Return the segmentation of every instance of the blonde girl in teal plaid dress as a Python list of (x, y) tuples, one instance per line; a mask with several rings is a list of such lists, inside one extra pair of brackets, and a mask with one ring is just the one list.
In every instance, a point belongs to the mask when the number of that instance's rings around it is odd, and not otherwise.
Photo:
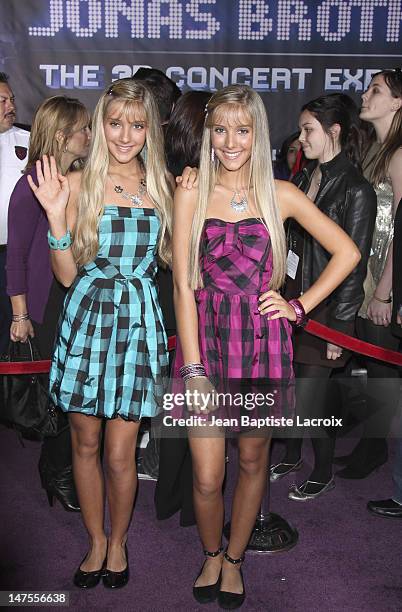
[[(29, 180), (32, 189), (47, 214), (50, 228), (49, 242), (54, 272), (59, 281), (69, 288), (60, 322), (51, 369), (50, 392), (56, 404), (69, 415), (72, 435), (74, 475), (84, 522), (89, 534), (89, 551), (74, 574), (74, 585), (83, 588), (95, 587), (103, 578), (104, 586), (111, 588), (125, 586), (129, 577), (126, 540), (136, 489), (135, 449), (140, 420), (144, 416), (154, 416), (159, 410), (168, 367), (166, 339), (154, 281), (158, 257), (168, 265), (170, 261), (169, 246), (172, 196), (163, 153), (163, 140), (158, 112), (150, 92), (138, 81), (123, 79), (113, 83), (100, 98), (94, 113), (91, 149), (85, 170), (67, 178), (59, 175), (53, 158), (37, 162), (38, 186)], [(106, 483), (111, 529), (107, 539), (104, 529), (104, 481), (99, 454), (102, 419), (106, 419), (105, 444)], [(145, 144), (148, 148), (146, 169), (140, 156)]]

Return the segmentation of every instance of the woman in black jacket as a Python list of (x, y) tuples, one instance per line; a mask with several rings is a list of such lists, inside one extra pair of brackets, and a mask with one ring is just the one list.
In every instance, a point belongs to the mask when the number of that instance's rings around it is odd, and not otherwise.
[[(360, 263), (349, 276), (328, 299), (310, 314), (310, 318), (323, 323), (334, 329), (350, 334), (354, 334), (355, 318), (364, 298), (363, 283), (365, 278), (376, 214), (376, 194), (360, 170), (361, 133), (358, 128), (358, 112), (353, 100), (344, 94), (333, 94), (318, 98), (303, 106), (299, 122), (301, 132), (299, 137), (305, 156), (313, 162), (294, 178), (294, 183), (308, 195), (320, 209), (345, 230), (358, 246), (362, 256)], [(329, 380), (336, 370), (345, 366), (350, 355), (339, 347), (314, 337), (302, 330), (295, 335), (295, 370), (297, 381), (297, 409), (299, 418), (319, 418), (328, 417), (331, 386)], [(271, 480), (276, 480), (301, 467), (302, 434), (307, 431), (311, 435), (315, 458), (315, 465), (308, 479), (289, 493), (291, 499), (303, 501), (314, 498), (333, 488), (332, 463), (335, 440), (333, 427), (318, 426), (307, 429), (298, 428), (291, 433), (297, 437), (287, 440), (285, 457), (282, 462), (271, 468)], [(307, 289), (320, 275), (327, 263), (330, 256), (319, 244), (299, 227), (292, 223), (288, 231), (289, 248), (286, 299), (294, 297)]]

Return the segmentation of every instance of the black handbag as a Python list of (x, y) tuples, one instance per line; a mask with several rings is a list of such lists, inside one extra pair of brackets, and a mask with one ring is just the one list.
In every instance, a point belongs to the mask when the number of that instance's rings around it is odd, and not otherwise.
[[(60, 432), (60, 428), (58, 412), (50, 399), (48, 388), (49, 382), (48, 373), (43, 374), (6, 374), (0, 375), (0, 421), (7, 426), (16, 429), (25, 437), (32, 439), (42, 439), (47, 436), (54, 436)], [(7, 357), (1, 361), (15, 362), (20, 361), (36, 361), (41, 359), (39, 352), (32, 337), (26, 343), (18, 342), (10, 342)]]

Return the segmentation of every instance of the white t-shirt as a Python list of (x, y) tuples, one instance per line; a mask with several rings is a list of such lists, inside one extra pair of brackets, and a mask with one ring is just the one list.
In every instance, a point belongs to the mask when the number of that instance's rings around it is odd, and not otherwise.
[(16, 183), (22, 175), (22, 172), (26, 165), (28, 157), (28, 151), (30, 132), (14, 126), (4, 133), (0, 133), (0, 245), (7, 244), (7, 220), (9, 200)]

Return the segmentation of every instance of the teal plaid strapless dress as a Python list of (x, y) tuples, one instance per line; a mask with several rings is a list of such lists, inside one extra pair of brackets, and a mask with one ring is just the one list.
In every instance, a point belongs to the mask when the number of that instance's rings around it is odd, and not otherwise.
[(138, 421), (142, 416), (153, 417), (159, 410), (168, 374), (167, 343), (155, 284), (157, 243), (160, 224), (156, 211), (148, 208), (132, 208), (109, 205), (105, 209), (99, 228), (99, 251), (96, 259), (82, 268), (67, 295), (59, 324), (50, 376), (50, 392), (53, 400), (64, 412), (78, 412), (99, 417), (114, 418), (119, 416), (124, 419)]

